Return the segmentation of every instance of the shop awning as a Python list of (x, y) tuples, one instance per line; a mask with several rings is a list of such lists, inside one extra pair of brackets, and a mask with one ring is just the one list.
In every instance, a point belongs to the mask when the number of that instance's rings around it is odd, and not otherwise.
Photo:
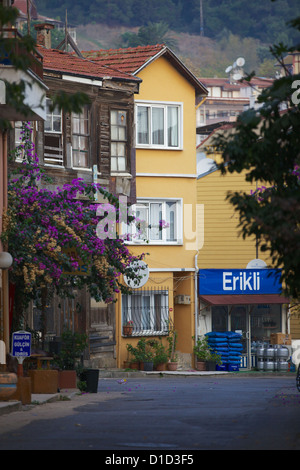
[(238, 305), (276, 304), (290, 304), (290, 299), (282, 296), (278, 294), (263, 294), (259, 295), (199, 295), (200, 300), (210, 305)]

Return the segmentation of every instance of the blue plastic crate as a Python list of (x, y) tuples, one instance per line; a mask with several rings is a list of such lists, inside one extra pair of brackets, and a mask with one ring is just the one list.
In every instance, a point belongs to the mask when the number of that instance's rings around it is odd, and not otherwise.
[(239, 365), (235, 364), (228, 364), (228, 371), (239, 371)]
[(228, 370), (228, 366), (227, 364), (224, 364), (220, 365), (216, 365), (216, 370), (219, 371), (226, 371)]

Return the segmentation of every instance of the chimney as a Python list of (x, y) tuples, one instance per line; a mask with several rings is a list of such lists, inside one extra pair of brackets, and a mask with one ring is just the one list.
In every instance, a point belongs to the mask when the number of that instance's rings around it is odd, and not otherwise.
[(44, 23), (40, 24), (37, 24), (34, 26), (37, 32), (37, 45), (43, 46), (48, 49), (52, 48), (51, 47), (51, 30), (55, 29), (54, 28), (54, 25), (50, 23)]

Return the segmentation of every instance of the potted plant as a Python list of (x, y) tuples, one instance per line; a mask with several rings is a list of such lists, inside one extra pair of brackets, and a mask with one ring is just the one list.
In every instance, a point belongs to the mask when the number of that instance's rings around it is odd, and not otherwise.
[(211, 350), (210, 350), (207, 357), (206, 362), (206, 370), (209, 371), (215, 371), (216, 369), (216, 365), (220, 365), (222, 364), (221, 357), (220, 355)]
[(139, 355), (137, 349), (133, 345), (128, 343), (126, 346), (129, 356), (131, 356), (129, 361), (131, 370), (132, 369), (139, 369)]
[(153, 346), (155, 342), (154, 340), (147, 340), (144, 338), (142, 338), (138, 341), (137, 346), (137, 358), (141, 364), (141, 368), (146, 371), (152, 371), (153, 369), (153, 365), (154, 355)]
[(156, 341), (154, 345), (154, 357), (153, 361), (154, 367), (157, 370), (164, 370), (165, 368), (165, 364), (167, 363), (168, 359), (168, 355), (166, 350), (161, 341), (160, 339), (160, 341)]
[(206, 362), (209, 357), (211, 351), (210, 350), (206, 336), (201, 338), (198, 338), (196, 343), (193, 348), (193, 351), (197, 359), (197, 363), (196, 366), (197, 370), (206, 370)]
[(132, 336), (133, 328), (134, 325), (132, 320), (128, 321), (127, 322), (123, 327), (123, 335), (126, 336)]
[(79, 375), (82, 368), (80, 365), (79, 360), (82, 356), (83, 352), (87, 346), (87, 336), (84, 334), (66, 330), (62, 335), (61, 340), (61, 346), (60, 353), (55, 358), (55, 362), (59, 370), (58, 377), (59, 389), (68, 388), (76, 388), (77, 384), (77, 375)]
[(178, 362), (177, 363), (178, 357), (179, 356), (175, 353), (177, 341), (177, 331), (173, 329), (172, 329), (167, 339), (167, 340), (169, 344), (168, 353), (168, 361), (167, 366), (168, 370), (177, 370)]

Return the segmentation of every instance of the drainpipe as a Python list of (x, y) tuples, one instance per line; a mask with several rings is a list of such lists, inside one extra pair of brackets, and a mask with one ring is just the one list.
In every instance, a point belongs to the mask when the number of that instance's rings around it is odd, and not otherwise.
[[(2, 282), (3, 304), (3, 337), (6, 348), (6, 352), (9, 353), (10, 349), (9, 340), (9, 297), (8, 274), (7, 269), (2, 269)], [(3, 169), (2, 180), (2, 200), (3, 210), (1, 215), (3, 216), (3, 212), (7, 209), (8, 202), (7, 201), (7, 142), (7, 132), (2, 133), (1, 146), (2, 168)], [(5, 247), (3, 247), (3, 248), (5, 252)]]
[(196, 344), (198, 336), (198, 258), (199, 250), (198, 250), (195, 256), (195, 275), (194, 286), (195, 306), (195, 344)]

